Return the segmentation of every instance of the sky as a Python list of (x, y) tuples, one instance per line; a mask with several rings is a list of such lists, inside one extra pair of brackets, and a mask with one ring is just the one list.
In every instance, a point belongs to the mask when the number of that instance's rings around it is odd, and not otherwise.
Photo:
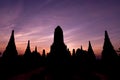
[(49, 52), (51, 46), (53, 42), (54, 33), (54, 29), (59, 25), (63, 30), (64, 37), (64, 41), (68, 48), (72, 51), (73, 47), (75, 49), (80, 48), (81, 44), (83, 47), (83, 49), (87, 50), (88, 48), (88, 41), (91, 41), (92, 46), (94, 51), (97, 56), (101, 55), (102, 50), (104, 41), (104, 31), (107, 30), (111, 41), (113, 45), (116, 50), (120, 47), (120, 0), (0, 0), (0, 52), (4, 51), (10, 37), (11, 33), (11, 32), (14, 28), (15, 32), (15, 38), (17, 50), (18, 50), (19, 54), (23, 54), (27, 45), (27, 41), (30, 40), (31, 46), (31, 50), (33, 51), (35, 46), (39, 47), (38, 48), (38, 50), (41, 54), (43, 49), (46, 49), (46, 52)]

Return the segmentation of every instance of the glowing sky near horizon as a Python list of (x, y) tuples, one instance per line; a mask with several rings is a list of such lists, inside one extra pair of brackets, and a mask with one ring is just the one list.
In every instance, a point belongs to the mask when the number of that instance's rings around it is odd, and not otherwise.
[(102, 49), (104, 38), (104, 31), (107, 30), (109, 35), (111, 39), (111, 41), (115, 49), (118, 49), (120, 46), (120, 0), (0, 0), (0, 51), (3, 52), (8, 42), (12, 29), (16, 30), (15, 31), (15, 39), (18, 52), (22, 54), (24, 51), (26, 47), (27, 41), (30, 40), (31, 42), (31, 50), (33, 51), (34, 47), (38, 45), (38, 51), (41, 52), (43, 48), (44, 49), (45, 49), (49, 52), (50, 45), (53, 43), (53, 36), (54, 30), (57, 25), (61, 26), (64, 32), (64, 37), (65, 43), (70, 50), (79, 48), (82, 44), (83, 48), (87, 50), (88, 46), (88, 41), (90, 40), (92, 44), (93, 48), (94, 52), (95, 50), (96, 55), (100, 55)]

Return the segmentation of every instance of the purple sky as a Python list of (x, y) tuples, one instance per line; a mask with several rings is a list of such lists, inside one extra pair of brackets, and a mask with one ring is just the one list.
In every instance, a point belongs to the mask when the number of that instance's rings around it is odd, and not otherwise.
[(38, 47), (39, 52), (41, 52), (43, 48), (49, 51), (50, 45), (52, 44), (53, 40), (53, 36), (54, 30), (57, 25), (61, 26), (64, 32), (64, 37), (65, 43), (71, 51), (74, 47), (75, 49), (79, 48), (82, 44), (84, 50), (88, 48), (88, 41), (90, 40), (91, 42), (96, 55), (98, 55), (101, 53), (104, 39), (104, 31), (107, 30), (110, 37), (113, 45), (115, 49), (118, 49), (120, 46), (120, 0), (0, 0), (0, 47), (0, 51), (3, 52), (8, 42), (11, 32), (12, 29), (16, 30), (15, 31), (15, 38), (17, 49), (20, 53), (24, 53), (26, 46), (28, 40), (31, 40), (31, 49), (33, 50), (35, 46), (39, 46)]

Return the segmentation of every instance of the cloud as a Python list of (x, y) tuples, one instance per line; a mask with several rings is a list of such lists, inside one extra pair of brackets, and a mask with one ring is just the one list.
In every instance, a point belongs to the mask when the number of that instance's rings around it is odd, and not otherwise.
[[(21, 1), (16, 2), (15, 0), (15, 4), (14, 4), (10, 2), (6, 3), (8, 2), (1, 4), (3, 5), (2, 8), (0, 8), (1, 9), (0, 14), (0, 26), (6, 26), (14, 23), (15, 20), (19, 17), (20, 17), (21, 11), (22, 13), (22, 6), (23, 8), (22, 3)], [(2, 2), (1, 0), (0, 2)]]
[[(19, 49), (23, 49), (25, 47), (26, 47), (27, 40), (31, 40), (31, 44), (32, 48), (36, 45), (40, 48), (44, 48), (44, 47), (48, 49), (51, 44), (52, 44), (53, 40), (54, 30), (57, 25), (61, 26), (64, 32), (64, 36), (65, 42), (71, 49), (80, 47), (80, 45), (83, 45), (85, 49), (87, 49), (89, 39), (93, 44), (95, 49), (98, 50), (102, 45), (103, 44), (104, 30), (106, 29), (111, 32), (110, 33), (111, 38), (113, 38), (112, 40), (116, 47), (117, 42), (118, 44), (119, 42), (119, 34), (120, 30), (119, 28), (120, 22), (119, 24), (120, 19), (119, 17), (120, 9), (119, 11), (120, 4), (115, 1), (101, 1), (91, 0), (93, 1), (85, 0), (73, 0), (75, 1), (69, 0), (62, 0), (58, 1), (54, 0), (27, 0), (14, 0), (10, 1), (8, 0), (6, 1), (4, 0), (0, 1), (0, 36), (2, 39), (0, 42), (4, 43), (6, 45), (9, 39), (10, 34), (12, 29), (16, 30), (15, 31), (15, 35), (16, 43), (17, 44)], [(20, 48), (21, 45), (22, 48)]]

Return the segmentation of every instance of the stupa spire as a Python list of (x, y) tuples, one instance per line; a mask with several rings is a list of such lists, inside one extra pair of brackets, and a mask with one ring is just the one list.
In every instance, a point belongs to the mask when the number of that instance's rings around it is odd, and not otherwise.
[(25, 54), (23, 54), (27, 56), (31, 55), (30, 44), (30, 40), (28, 40), (27, 49), (26, 47)]
[(15, 41), (14, 34), (14, 30), (12, 30), (11, 36), (9, 40), (8, 44), (3, 54), (3, 57), (8, 56), (6, 57), (11, 57), (19, 55), (18, 54), (18, 53), (16, 49)]
[(111, 42), (107, 31), (105, 31), (104, 45), (103, 45), (102, 58), (104, 60), (113, 60), (117, 59), (117, 55), (116, 51), (115, 51), (113, 46)]
[(60, 43), (64, 43), (63, 34), (62, 28), (59, 26), (58, 25), (55, 29), (54, 36), (54, 42), (55, 44)]

